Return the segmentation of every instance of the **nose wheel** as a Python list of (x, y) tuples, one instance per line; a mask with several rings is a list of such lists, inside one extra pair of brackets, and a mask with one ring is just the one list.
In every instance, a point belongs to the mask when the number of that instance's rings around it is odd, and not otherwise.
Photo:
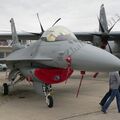
[(49, 96), (46, 96), (46, 103), (49, 108), (52, 108), (53, 106), (53, 97), (51, 95), (47, 95)]
[(45, 84), (44, 86), (43, 84), (43, 90), (45, 97), (47, 106), (50, 108), (54, 107), (53, 106), (53, 98), (51, 94), (52, 90), (52, 86), (50, 85)]

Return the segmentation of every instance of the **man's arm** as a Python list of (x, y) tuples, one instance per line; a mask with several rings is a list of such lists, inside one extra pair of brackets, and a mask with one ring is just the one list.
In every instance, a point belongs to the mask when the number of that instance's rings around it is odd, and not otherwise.
[(117, 71), (115, 75), (116, 77), (119, 85), (120, 87), (120, 76), (118, 72)]

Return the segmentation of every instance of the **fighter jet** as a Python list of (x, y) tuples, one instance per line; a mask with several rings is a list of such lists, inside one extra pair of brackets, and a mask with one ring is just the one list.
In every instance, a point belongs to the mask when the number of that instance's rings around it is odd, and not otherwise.
[[(42, 30), (41, 36), (39, 37), (38, 41), (32, 43), (28, 46), (21, 45), (20, 41), (19, 43), (19, 38), (16, 31), (15, 24), (13, 18), (11, 18), (10, 23), (11, 23), (12, 39), (13, 40), (12, 45), (13, 50), (11, 54), (9, 54), (6, 58), (0, 59), (0, 62), (2, 62), (6, 64), (10, 70), (8, 78), (8, 82), (4, 83), (3, 86), (4, 92), (3, 90), (4, 95), (10, 94), (9, 93), (9, 88), (13, 85), (14, 85), (20, 81), (25, 80), (32, 82), (36, 90), (42, 89), (41, 90), (41, 92), (43, 92), (45, 96), (46, 102), (49, 108), (53, 107), (53, 98), (51, 94), (52, 90), (52, 84), (57, 84), (67, 80), (72, 74), (74, 70), (87, 71), (115, 71), (120, 70), (120, 60), (116, 57), (104, 50), (94, 46), (85, 43), (77, 39), (75, 35), (69, 30), (66, 28), (62, 26), (56, 26), (54, 25), (46, 31)], [(28, 37), (24, 35), (22, 35), (26, 38), (25, 39)]]

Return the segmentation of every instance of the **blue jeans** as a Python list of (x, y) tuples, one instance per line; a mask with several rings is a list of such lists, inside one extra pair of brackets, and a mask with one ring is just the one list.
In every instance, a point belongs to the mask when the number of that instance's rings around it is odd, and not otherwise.
[(109, 98), (104, 105), (103, 104), (102, 110), (106, 112), (106, 111), (110, 105), (111, 103), (114, 99), (116, 97), (117, 106), (118, 110), (119, 113), (120, 111), (120, 94), (118, 89), (112, 89), (111, 92), (111, 94)]
[(102, 106), (104, 105), (110, 96), (111, 94), (111, 89), (109, 89), (109, 90), (104, 96), (100, 102), (99, 104)]
[[(109, 90), (104, 96), (100, 102), (99, 104), (102, 106), (105, 104), (109, 97), (110, 97), (111, 93), (112, 90), (110, 88)], [(120, 85), (118, 89), (119, 91), (120, 94)]]

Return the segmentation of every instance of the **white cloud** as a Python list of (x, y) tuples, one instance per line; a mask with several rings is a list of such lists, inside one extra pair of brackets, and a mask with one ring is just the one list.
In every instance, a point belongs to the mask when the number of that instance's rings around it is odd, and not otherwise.
[[(39, 12), (40, 18), (45, 29), (49, 28), (57, 18), (61, 17), (62, 19), (58, 24), (64, 25), (73, 31), (93, 31), (98, 29), (98, 24), (97, 17), (99, 14), (100, 5), (103, 3), (105, 4), (107, 16), (108, 16), (108, 19), (110, 19), (110, 17), (115, 15), (117, 12), (119, 15), (120, 7), (120, 1), (118, 0), (112, 1), (114, 0), (48, 0), (50, 1), (44, 0), (1, 0), (0, 9), (0, 30), (6, 29), (9, 30), (10, 28), (10, 26), (9, 21), (12, 16), (15, 20), (16, 25), (18, 30), (35, 31), (40, 31), (39, 25), (37, 20), (36, 13)], [(120, 23), (119, 23), (115, 26), (114, 30), (120, 30), (119, 25), (120, 27)]]

